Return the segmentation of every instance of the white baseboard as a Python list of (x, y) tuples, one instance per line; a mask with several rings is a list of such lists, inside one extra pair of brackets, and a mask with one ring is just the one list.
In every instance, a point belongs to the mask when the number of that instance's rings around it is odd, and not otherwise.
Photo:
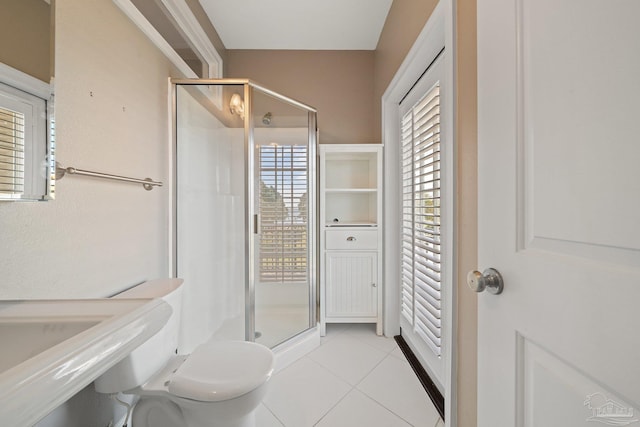
[(273, 350), (276, 357), (276, 362), (275, 373), (285, 368), (307, 354), (320, 346), (320, 331), (317, 325), (316, 327), (304, 332), (290, 339), (286, 342), (277, 346)]

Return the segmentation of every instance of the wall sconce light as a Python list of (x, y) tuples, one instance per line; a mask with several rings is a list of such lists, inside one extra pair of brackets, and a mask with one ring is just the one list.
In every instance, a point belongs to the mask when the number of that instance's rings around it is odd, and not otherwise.
[(239, 94), (233, 94), (230, 100), (230, 109), (231, 113), (240, 116), (240, 117), (243, 121), (245, 117), (245, 109), (244, 102), (240, 96)]

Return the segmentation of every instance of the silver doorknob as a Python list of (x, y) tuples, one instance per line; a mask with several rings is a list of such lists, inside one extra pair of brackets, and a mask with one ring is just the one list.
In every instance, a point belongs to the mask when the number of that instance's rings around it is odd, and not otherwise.
[(492, 268), (486, 268), (482, 274), (478, 271), (472, 271), (467, 274), (467, 283), (472, 290), (476, 292), (482, 292), (486, 289), (490, 293), (496, 295), (500, 294), (503, 290), (504, 284), (501, 274), (496, 270)]

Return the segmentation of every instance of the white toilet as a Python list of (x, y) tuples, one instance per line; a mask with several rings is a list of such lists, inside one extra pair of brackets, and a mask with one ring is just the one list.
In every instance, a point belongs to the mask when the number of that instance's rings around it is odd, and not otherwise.
[(189, 355), (176, 355), (179, 329), (183, 287), (181, 279), (165, 279), (146, 282), (120, 294), (116, 298), (161, 298), (173, 308), (173, 314), (163, 329), (95, 381), (95, 390), (102, 393), (122, 392), (141, 396), (133, 411), (132, 427), (251, 427), (255, 426), (254, 412), (264, 396), (274, 367), (274, 356), (271, 350), (259, 344), (242, 341), (213, 341), (202, 344)]

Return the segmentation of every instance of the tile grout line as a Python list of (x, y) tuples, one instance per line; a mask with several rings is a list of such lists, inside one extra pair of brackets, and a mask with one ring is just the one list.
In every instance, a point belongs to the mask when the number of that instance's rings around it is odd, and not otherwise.
[[(371, 396), (363, 390), (359, 389), (359, 385), (372, 374), (374, 370), (380, 366), (384, 361), (390, 357), (394, 360), (401, 359), (391, 354), (399, 348), (398, 343), (390, 339), (394, 344), (391, 349), (387, 351), (381, 348), (371, 344), (357, 334), (349, 334), (350, 327), (332, 333), (330, 338), (326, 334), (325, 339), (321, 346), (330, 342), (334, 339), (342, 336), (355, 340), (361, 344), (379, 351), (385, 356), (371, 368), (357, 383), (353, 385), (331, 370), (307, 355), (304, 355), (300, 360), (304, 359), (325, 370), (335, 378), (348, 386), (348, 391), (334, 404), (323, 413), (318, 420), (311, 425), (316, 426), (341, 404), (347, 396), (356, 391), (362, 394), (365, 398), (378, 405), (388, 412), (407, 424), (409, 426), (415, 427), (413, 424)], [(265, 407), (283, 427), (295, 427), (289, 426), (283, 422), (267, 404), (263, 401)], [(295, 364), (294, 363), (277, 373), (279, 374), (285, 371)], [(439, 418), (434, 426), (438, 427)]]
[[(361, 393), (388, 411), (394, 413), (387, 408), (373, 399), (361, 390), (357, 389), (357, 385), (373, 372), (374, 369), (382, 363), (390, 354), (390, 352), (385, 352), (382, 350), (365, 342), (357, 337), (352, 335), (351, 338), (355, 339), (359, 342), (386, 354), (370, 371), (366, 373), (360, 381), (353, 385), (346, 381), (331, 370), (320, 363), (314, 360), (307, 353), (304, 357), (315, 363), (328, 371), (336, 377), (350, 386), (350, 390), (346, 393), (332, 406), (318, 419), (319, 420), (312, 425), (316, 426), (330, 413), (351, 393), (355, 390)], [(333, 338), (349, 334), (348, 333), (349, 327), (344, 330), (339, 332)], [(404, 422), (406, 420), (405, 420), (400, 417)], [(395, 348), (391, 350), (392, 352)]]
[[(376, 346), (369, 343), (365, 340), (361, 338), (356, 335), (351, 335), (351, 337), (357, 340), (361, 343), (368, 345), (368, 346), (387, 354), (387, 355), (394, 351), (397, 347), (398, 348), (396, 343), (394, 342), (395, 347), (393, 348), (389, 351), (384, 350)], [(384, 339), (388, 339), (392, 341), (394, 340), (389, 338), (385, 337), (384, 338)], [(378, 337), (377, 334), (376, 337)]]
[[(283, 427), (286, 427), (285, 423), (281, 420), (267, 404), (263, 401), (262, 400), (262, 404), (273, 416)], [(435, 427), (437, 427), (436, 425)]]
[(387, 359), (392, 354), (388, 353), (380, 360), (380, 361), (373, 366), (371, 370), (364, 375), (363, 378), (358, 381), (354, 386), (355, 387), (356, 387), (362, 383), (368, 376), (372, 374), (375, 369), (383, 363), (383, 361)]
[(355, 390), (355, 386), (351, 386), (351, 384), (350, 383), (351, 389), (343, 396), (332, 406), (312, 425), (316, 426), (331, 412), (354, 390)]
[(375, 402), (405, 422), (409, 425), (413, 427), (414, 425), (410, 422), (400, 415), (396, 413), (385, 405), (377, 400), (372, 396), (371, 396), (365, 391), (357, 388), (373, 371), (377, 367), (381, 364), (389, 357), (395, 358), (395, 356), (391, 355), (391, 352), (389, 352), (386, 357), (385, 357), (361, 380), (358, 383), (355, 387), (356, 389), (368, 398)]
[[(384, 354), (381, 360), (374, 365), (357, 383), (352, 386), (356, 387), (359, 384), (379, 366), (397, 347), (397, 343), (394, 342), (395, 348), (387, 352), (364, 341), (354, 336), (350, 337), (355, 339), (361, 344), (378, 351)], [(325, 366), (319, 362), (314, 360), (313, 358), (309, 356), (311, 353), (308, 354), (303, 357), (308, 357), (308, 358), (329, 371), (335, 376), (350, 385), (353, 385), (339, 376), (339, 375), (329, 368)]]
[[(314, 427), (339, 404), (355, 387), (351, 385), (351, 384), (340, 377), (332, 371), (316, 361), (310, 358), (307, 353), (302, 359), (306, 358), (309, 361), (313, 363), (326, 371), (335, 378), (341, 382), (347, 384), (350, 388), (346, 393), (319, 418), (313, 425)], [(291, 427), (284, 424), (282, 424), (286, 427)], [(298, 427), (296, 426), (290, 426), (293, 427)]]
[[(297, 363), (303, 360), (303, 359), (325, 370), (336, 379), (352, 388), (350, 383), (339, 377), (333, 372), (314, 360), (307, 354), (300, 358), (296, 361), (280, 371), (276, 375), (280, 374), (285, 371), (289, 369)], [(283, 427), (295, 427), (293, 426), (289, 426), (276, 415), (275, 413), (267, 404), (263, 399), (261, 403), (269, 410)], [(332, 410), (335, 405), (330, 408), (322, 415), (318, 421), (313, 424), (314, 426)], [(340, 401), (352, 390), (350, 390), (338, 401)]]
[[(372, 397), (370, 396), (365, 392), (359, 389), (355, 389), (364, 395), (367, 398), (373, 402), (377, 404), (393, 415), (395, 416), (402, 421), (403, 421), (408, 425), (412, 427), (416, 427), (413, 424), (401, 416)], [(436, 426), (433, 427), (437, 427), (437, 424)]]

